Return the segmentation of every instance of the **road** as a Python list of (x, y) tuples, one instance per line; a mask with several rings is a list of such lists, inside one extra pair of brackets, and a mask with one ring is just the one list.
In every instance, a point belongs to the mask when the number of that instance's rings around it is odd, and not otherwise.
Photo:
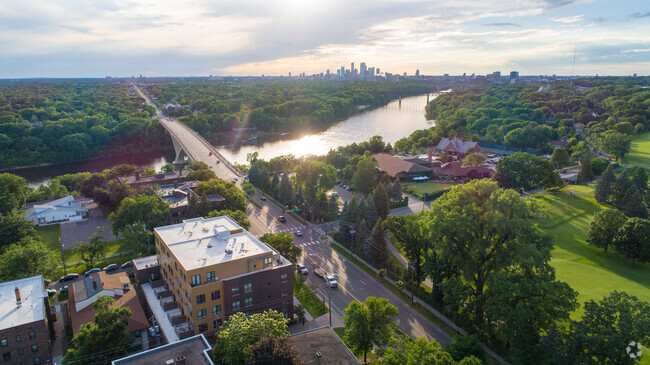
[[(436, 340), (446, 346), (451, 340), (450, 336), (418, 312), (412, 309), (410, 305), (379, 283), (375, 277), (369, 275), (330, 247), (322, 238), (323, 233), (319, 227), (302, 223), (289, 214), (284, 214), (282, 208), (268, 200), (262, 200), (263, 195), (258, 189), (256, 196), (248, 201), (248, 216), (251, 222), (250, 233), (259, 237), (265, 233), (289, 232), (295, 235), (295, 244), (303, 249), (302, 261), (310, 268), (309, 280), (320, 285), (321, 294), (323, 294), (322, 280), (313, 274), (313, 268), (319, 266), (335, 276), (339, 283), (339, 288), (332, 290), (332, 308), (339, 316), (352, 300), (362, 301), (369, 296), (386, 298), (399, 309), (400, 329), (413, 338), (422, 337)], [(219, 177), (228, 181), (238, 178), (237, 184), (241, 184), (242, 175), (225, 162), (216, 163), (218, 151), (188, 127), (170, 117), (165, 116), (136, 85), (137, 90), (147, 103), (155, 107), (157, 115), (164, 127), (180, 141), (191, 160), (213, 165), (212, 169)], [(284, 215), (287, 221), (283, 223), (277, 219)], [(297, 231), (301, 231), (301, 236), (297, 235)]]

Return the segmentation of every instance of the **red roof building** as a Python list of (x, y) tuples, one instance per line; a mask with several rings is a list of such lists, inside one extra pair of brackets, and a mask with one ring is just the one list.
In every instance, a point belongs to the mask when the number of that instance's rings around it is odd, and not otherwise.
[(378, 167), (380, 170), (385, 172), (390, 176), (394, 178), (407, 179), (411, 179), (415, 177), (429, 176), (433, 170), (431, 168), (427, 167), (395, 157), (385, 154), (379, 154), (374, 156), (378, 163)]
[(453, 161), (443, 164), (440, 170), (436, 171), (436, 175), (450, 176), (461, 179), (475, 179), (488, 178), (492, 176), (493, 170), (483, 166), (476, 166), (478, 167), (470, 166), (464, 167), (457, 161)]
[(464, 141), (464, 140), (455, 138), (451, 139), (447, 138), (442, 138), (442, 139), (437, 146), (436, 149), (447, 152), (454, 153), (466, 154), (471, 153), (482, 153), (482, 150), (477, 142)]

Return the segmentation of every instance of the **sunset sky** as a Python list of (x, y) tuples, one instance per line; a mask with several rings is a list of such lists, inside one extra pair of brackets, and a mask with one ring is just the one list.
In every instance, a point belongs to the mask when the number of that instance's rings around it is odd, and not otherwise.
[(0, 78), (138, 76), (274, 75), (322, 72), (365, 62), (386, 72), (414, 74), (415, 70), (431, 75), (520, 71), (522, 75), (552, 74), (570, 75), (574, 52), (577, 48), (574, 74), (611, 75), (650, 74), (650, 2), (643, 0), (516, 0), (341, 1), (337, 0), (191, 0), (187, 1), (145, 0), (40, 0), (20, 1), (0, 0)]

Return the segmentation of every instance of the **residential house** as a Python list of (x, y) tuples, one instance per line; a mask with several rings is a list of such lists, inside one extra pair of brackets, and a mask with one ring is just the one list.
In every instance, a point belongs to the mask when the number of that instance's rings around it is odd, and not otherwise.
[(457, 154), (482, 153), (482, 150), (477, 142), (473, 142), (467, 141), (461, 139), (453, 138), (451, 139), (443, 137), (435, 149), (445, 152)]
[[(190, 204), (190, 199), (193, 195), (197, 202), (201, 199), (195, 192), (199, 182), (195, 180), (181, 183), (177, 183), (172, 185), (161, 185), (157, 194), (160, 200), (166, 203), (170, 206), (170, 220), (172, 223), (179, 222), (186, 218), (186, 214)], [(210, 206), (210, 210), (217, 209), (223, 205), (226, 200), (220, 196), (215, 194), (206, 196), (207, 201)]]
[(429, 167), (423, 166), (417, 163), (410, 162), (404, 159), (384, 154), (379, 154), (374, 156), (378, 163), (378, 167), (380, 170), (386, 172), (390, 177), (397, 178), (404, 180), (411, 180), (415, 178), (419, 178), (430, 177), (433, 170)]
[(494, 172), (492, 169), (482, 166), (471, 166), (463, 167), (459, 161), (451, 161), (441, 166), (440, 170), (436, 171), (436, 174), (440, 176), (449, 176), (458, 179), (478, 179), (487, 178), (491, 177)]
[(65, 197), (41, 204), (38, 204), (28, 208), (25, 218), (32, 221), (36, 225), (43, 225), (57, 223), (71, 222), (80, 221), (88, 217), (88, 208), (86, 207), (84, 202), (76, 201), (74, 197), (72, 195)]

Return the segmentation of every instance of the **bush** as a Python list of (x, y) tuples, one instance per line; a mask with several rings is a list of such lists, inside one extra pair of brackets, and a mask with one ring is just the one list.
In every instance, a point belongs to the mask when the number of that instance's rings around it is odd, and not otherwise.
[(591, 165), (593, 172), (597, 175), (599, 175), (606, 169), (610, 162), (606, 159), (602, 157), (597, 157), (591, 160)]
[(453, 360), (459, 361), (466, 357), (473, 356), (483, 361), (484, 361), (484, 353), (482, 348), (476, 337), (473, 335), (463, 336), (458, 334), (452, 341), (450, 345), (447, 350), (450, 355), (455, 359)]

